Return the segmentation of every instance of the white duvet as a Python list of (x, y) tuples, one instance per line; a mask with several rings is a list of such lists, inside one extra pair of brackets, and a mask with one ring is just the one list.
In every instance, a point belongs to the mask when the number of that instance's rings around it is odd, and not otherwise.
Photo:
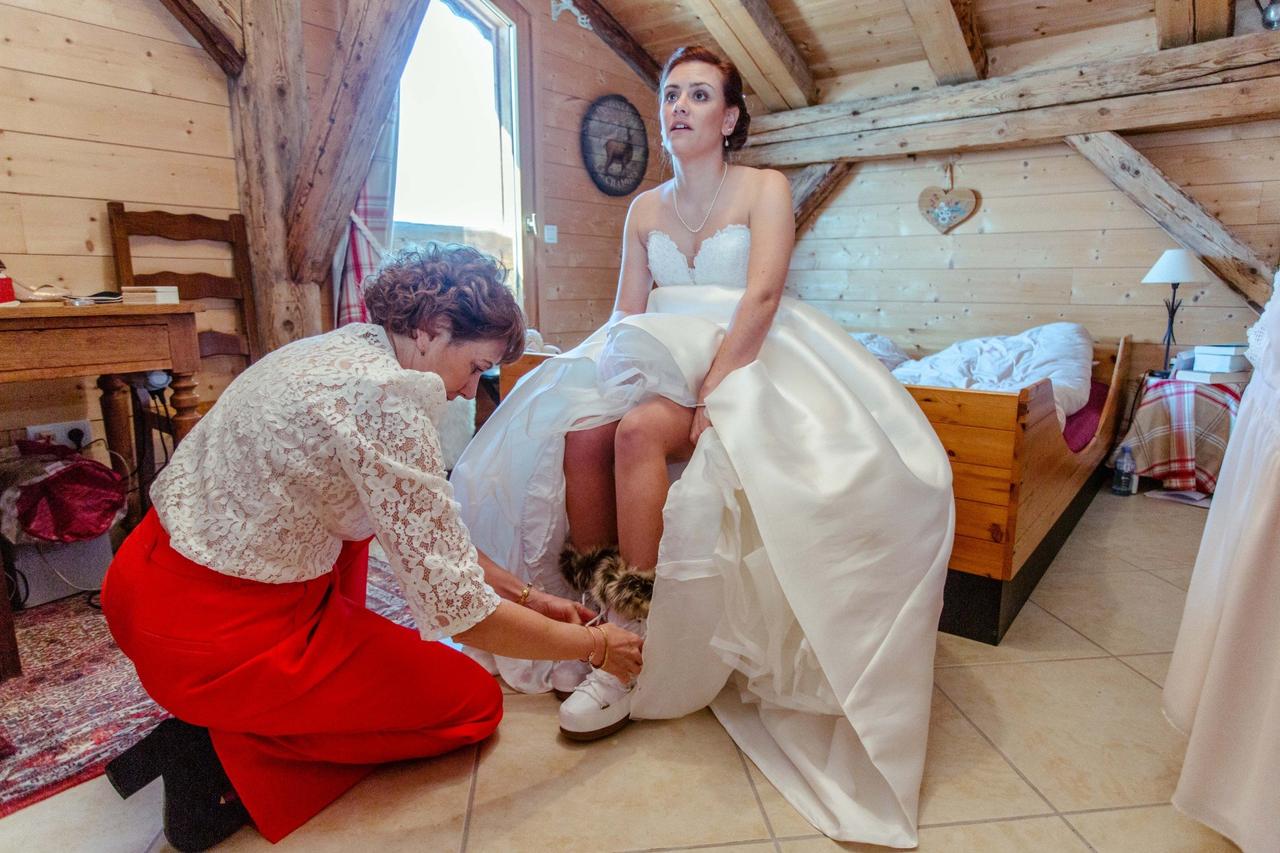
[(1044, 378), (1051, 380), (1059, 422), (1064, 425), (1067, 417), (1084, 407), (1088, 403), (1092, 373), (1093, 341), (1087, 330), (1078, 323), (1059, 322), (1033, 328), (1016, 335), (975, 338), (958, 342), (939, 352), (918, 360), (908, 360), (891, 369), (893, 375), (905, 384), (1001, 391), (1017, 391)]

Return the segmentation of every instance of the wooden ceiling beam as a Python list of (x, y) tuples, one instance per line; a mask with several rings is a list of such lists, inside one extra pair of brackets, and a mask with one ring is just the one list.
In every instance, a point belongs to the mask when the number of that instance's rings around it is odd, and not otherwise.
[(596, 35), (626, 63), (653, 91), (657, 91), (662, 66), (646, 50), (597, 0), (575, 0), (577, 8), (588, 17)]
[(907, 10), (931, 68), (940, 85), (949, 85), (982, 79), (986, 77), (988, 65), (987, 55), (981, 39), (973, 0), (905, 0)]
[(1224, 38), (1232, 35), (1234, 30), (1235, 0), (1156, 0), (1155, 5), (1158, 45), (1161, 50)]
[(723, 53), (737, 66), (745, 82), (769, 110), (793, 109), (810, 105), (817, 101), (817, 87), (807, 64), (781, 25), (765, 0), (690, 0), (690, 8), (716, 40)]
[(854, 168), (854, 164), (850, 162), (817, 164), (786, 170), (791, 189), (795, 222), (797, 233), (803, 231), (815, 217), (824, 202)]
[(289, 203), (287, 250), (290, 271), (297, 281), (321, 283), (329, 277), (333, 256), (368, 171), (379, 134), (393, 104), (398, 83), (421, 26), (429, 0), (352, 0), (347, 9), (337, 41), (334, 63), (327, 74), (317, 113), (304, 146)]
[(232, 130), (238, 171), (240, 209), (246, 220), (259, 341), (265, 351), (321, 330), (319, 288), (297, 287), (289, 273), (285, 251), (286, 240), (285, 221), (286, 205), (306, 128), (305, 72), (302, 56), (302, 26), (299, 0), (243, 0), (245, 63), (242, 72), (230, 85)]
[(840, 101), (753, 118), (750, 144), (757, 145), (937, 121), (1014, 112), (1022, 110), (1174, 89), (1189, 85), (1247, 79), (1268, 74), (1265, 66), (1280, 59), (1280, 38), (1270, 33), (1260, 33), (1134, 57), (1084, 63), (1072, 66), (1021, 73), (949, 87), (856, 100)]
[(1275, 268), (1232, 232), (1198, 202), (1175, 184), (1145, 156), (1115, 133), (1105, 133), (1066, 136), (1067, 143), (1097, 167), (1114, 185), (1148, 214), (1167, 233), (1182, 246), (1200, 256), (1205, 264), (1246, 300), (1252, 309), (1260, 313), (1271, 296)]
[(160, 0), (163, 4), (183, 26), (205, 49), (229, 77), (234, 78), (240, 74), (245, 62), (245, 51), (240, 2), (231, 0)]
[(1207, 126), (1280, 117), (1280, 63), (1272, 63), (1271, 74), (1264, 79), (1113, 98), (968, 119), (933, 121), (907, 126), (744, 148), (738, 160), (747, 165), (780, 167), (841, 160), (895, 159), (910, 155), (1015, 147), (1056, 141), (1069, 134), (1109, 131), (1150, 131)]
[(1280, 40), (1269, 32), (1223, 40), (1136, 57), (1033, 72), (920, 92), (829, 104), (765, 116), (753, 122), (753, 134), (740, 156), (742, 163), (780, 167), (845, 159), (887, 158), (915, 153), (1000, 147), (1055, 139), (1074, 133), (1200, 125), (1276, 115), (1280, 89), (1273, 78), (1280, 75)]

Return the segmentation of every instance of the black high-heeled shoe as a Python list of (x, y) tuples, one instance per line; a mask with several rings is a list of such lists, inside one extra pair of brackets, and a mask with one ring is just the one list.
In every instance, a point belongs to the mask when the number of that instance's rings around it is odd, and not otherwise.
[(183, 853), (194, 853), (208, 849), (228, 837), (249, 821), (248, 815), (240, 801), (224, 801), (224, 795), (231, 791), (231, 785), (213, 748), (207, 729), (171, 718), (164, 721), (140, 741), (107, 765), (105, 775), (122, 798), (126, 799), (160, 776), (164, 778), (164, 835), (171, 845)]

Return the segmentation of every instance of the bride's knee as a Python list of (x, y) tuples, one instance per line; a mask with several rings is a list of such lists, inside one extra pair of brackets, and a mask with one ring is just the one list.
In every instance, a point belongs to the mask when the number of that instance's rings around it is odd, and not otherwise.
[(567, 433), (565, 439), (565, 456), (566, 464), (589, 464), (608, 461), (613, 456), (614, 434), (618, 424), (614, 423), (592, 429)]
[(649, 455), (666, 452), (666, 433), (669, 427), (662, 412), (642, 406), (630, 411), (620, 422), (614, 437), (613, 448), (616, 458), (633, 458), (639, 455)]

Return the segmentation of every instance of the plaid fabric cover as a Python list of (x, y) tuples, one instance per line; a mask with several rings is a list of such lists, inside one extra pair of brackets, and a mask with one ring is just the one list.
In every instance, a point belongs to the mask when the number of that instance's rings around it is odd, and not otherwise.
[(1164, 489), (1177, 490), (1194, 489), (1207, 495), (1214, 492), (1225, 451), (1238, 411), (1244, 384), (1208, 384), (1149, 377), (1145, 379), (1141, 399), (1131, 425), (1121, 445), (1127, 444), (1133, 454), (1139, 474), (1161, 480)]
[(391, 245), (395, 179), (395, 162), (398, 134), (398, 97), (377, 142), (369, 174), (355, 204), (353, 215), (338, 251), (334, 279), (337, 292), (335, 301), (336, 323), (339, 327), (352, 322), (367, 322), (368, 316), (363, 299), (362, 282), (378, 268), (383, 251)]

